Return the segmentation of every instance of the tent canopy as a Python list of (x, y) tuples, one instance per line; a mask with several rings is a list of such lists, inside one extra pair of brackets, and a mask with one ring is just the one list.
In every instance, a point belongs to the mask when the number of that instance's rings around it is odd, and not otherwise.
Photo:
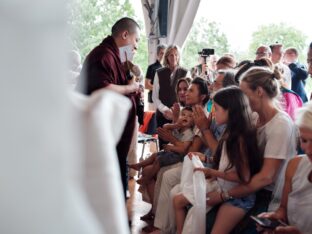
[[(142, 4), (145, 24), (146, 32), (146, 36), (148, 37), (148, 41), (149, 63), (153, 63), (156, 56), (156, 48), (159, 43), (167, 44), (168, 45), (175, 44), (182, 48), (193, 23), (195, 17), (199, 6), (200, 0), (191, 0), (193, 1), (185, 0), (141, 0)], [(160, 22), (167, 26), (167, 35), (161, 35)], [(163, 19), (162, 16), (164, 16), (164, 20)], [(167, 22), (163, 22), (165, 20)]]

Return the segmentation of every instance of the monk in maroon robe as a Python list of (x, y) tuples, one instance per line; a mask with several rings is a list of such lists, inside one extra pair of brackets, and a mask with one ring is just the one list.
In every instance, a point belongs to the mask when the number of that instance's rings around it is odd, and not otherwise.
[(122, 18), (116, 22), (112, 28), (112, 36), (109, 36), (104, 39), (101, 44), (96, 47), (89, 53), (84, 62), (82, 70), (82, 74), (85, 74), (78, 80), (77, 89), (83, 93), (89, 95), (95, 91), (103, 88), (112, 90), (128, 97), (132, 103), (132, 107), (128, 114), (128, 119), (121, 137), (117, 145), (117, 151), (119, 162), (122, 181), (125, 195), (126, 195), (127, 181), (127, 156), (130, 146), (135, 125), (136, 105), (136, 93), (139, 92), (139, 84), (132, 80), (131, 82), (127, 77), (126, 70), (121, 61), (119, 50), (120, 47), (130, 46), (133, 52), (137, 51), (137, 46), (139, 39), (139, 25), (133, 20), (129, 18)]

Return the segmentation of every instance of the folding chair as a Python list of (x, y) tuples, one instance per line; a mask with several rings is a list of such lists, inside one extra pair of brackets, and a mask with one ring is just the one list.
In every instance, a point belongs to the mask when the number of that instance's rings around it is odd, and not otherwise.
[(144, 112), (144, 121), (143, 119), (144, 124), (140, 126), (139, 130), (138, 139), (138, 143), (144, 144), (143, 145), (141, 155), (139, 159), (140, 162), (144, 160), (144, 152), (146, 143), (155, 142), (157, 152), (159, 151), (159, 147), (158, 136), (156, 130), (157, 128), (156, 115), (154, 111), (148, 111)]

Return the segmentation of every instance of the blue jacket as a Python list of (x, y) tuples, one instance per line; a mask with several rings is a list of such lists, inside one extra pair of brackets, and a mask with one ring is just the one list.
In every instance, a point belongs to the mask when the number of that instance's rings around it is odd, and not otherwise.
[(307, 102), (308, 100), (305, 90), (304, 85), (305, 87), (305, 81), (308, 77), (308, 72), (306, 66), (297, 62), (298, 63), (293, 63), (289, 64), (289, 67), (291, 71), (292, 83), (291, 89), (298, 94), (301, 98), (303, 102)]

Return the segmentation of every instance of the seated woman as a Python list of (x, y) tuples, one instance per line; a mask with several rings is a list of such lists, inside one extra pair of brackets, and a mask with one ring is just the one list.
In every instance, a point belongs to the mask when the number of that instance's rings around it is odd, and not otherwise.
[[(285, 112), (289, 114), (289, 115), (294, 121), (294, 114), (297, 108), (301, 107), (303, 102), (302, 101), (299, 95), (292, 91), (287, 88), (287, 84), (284, 79), (279, 79), (281, 95), (279, 95), (279, 100), (278, 100), (281, 107)], [(249, 69), (249, 68), (258, 66), (259, 67), (268, 67), (274, 71), (274, 67), (277, 67), (280, 72), (283, 73), (283, 68), (279, 65), (274, 65), (271, 60), (266, 58), (261, 58), (263, 59), (256, 60), (253, 62), (246, 62), (244, 65), (240, 66), (235, 76), (235, 80), (237, 80), (238, 81), (240, 76)]]
[[(163, 67), (156, 70), (153, 86), (153, 91), (152, 98), (156, 108), (157, 108), (156, 113), (157, 127), (161, 127), (167, 123), (171, 123), (173, 119), (173, 114), (171, 108), (172, 106), (177, 100), (175, 92), (176, 84), (178, 80), (184, 77), (189, 76), (188, 70), (180, 66), (180, 48), (176, 45), (169, 45), (166, 50), (163, 61)], [(160, 147), (162, 150), (162, 145), (166, 143), (159, 138), (160, 143)]]
[(160, 169), (162, 167), (174, 164), (182, 161), (184, 156), (192, 141), (194, 136), (193, 130), (194, 124), (192, 108), (190, 107), (184, 107), (181, 112), (180, 116), (176, 123), (172, 124), (166, 124), (162, 127), (167, 130), (172, 131), (174, 137), (182, 143), (178, 144), (168, 144), (164, 146), (164, 150), (153, 154), (148, 158), (136, 164), (129, 165), (130, 168), (137, 170), (143, 169), (142, 173), (142, 177), (137, 181), (140, 184), (148, 184), (152, 178), (154, 178)]
[(305, 155), (294, 158), (288, 164), (285, 176), (285, 183), (281, 203), (279, 207), (276, 211), (267, 213), (262, 213), (259, 217), (281, 220), (289, 223), (289, 226), (278, 226), (273, 233), (306, 234), (311, 233), (312, 229), (312, 220), (310, 216), (312, 208), (312, 201), (311, 197), (312, 193), (312, 102), (309, 102), (308, 104), (298, 110), (296, 114), (296, 123), (300, 131), (300, 139), (301, 147), (304, 151)]
[[(262, 164), (262, 157), (260, 156), (257, 144), (256, 129), (252, 119), (252, 114), (247, 97), (243, 93), (238, 87), (229, 87), (220, 90), (214, 95), (213, 99), (215, 107), (215, 118), (218, 125), (226, 124), (226, 128), (218, 144), (214, 157), (214, 169), (206, 168), (196, 168), (195, 171), (199, 170), (204, 172), (206, 177), (211, 178), (215, 178), (223, 191), (221, 197), (231, 188), (239, 184), (244, 184), (250, 181), (250, 178), (259, 171)], [(215, 224), (211, 233), (229, 233), (235, 226), (253, 206), (255, 201), (255, 193), (242, 198), (233, 199), (224, 203), (219, 210)], [(184, 220), (186, 215), (185, 209), (190, 203), (183, 193), (174, 196), (174, 202), (177, 230), (178, 234), (182, 233)]]
[[(296, 155), (297, 137), (297, 131), (293, 122), (287, 114), (276, 107), (275, 102), (279, 92), (279, 82), (281, 75), (277, 68), (273, 71), (271, 69), (263, 67), (252, 67), (243, 74), (240, 79), (240, 87), (249, 99), (251, 108), (258, 116), (256, 124), (258, 136), (258, 143), (260, 151), (263, 155), (264, 159), (263, 165), (260, 171), (252, 177), (249, 183), (243, 185), (239, 185), (229, 190), (223, 198), (223, 200), (229, 200), (236, 198), (244, 197), (250, 194), (257, 192), (257, 197), (255, 207), (251, 210), (251, 214), (256, 215), (269, 210), (274, 210), (279, 206), (284, 182), (284, 173), (288, 160)], [(244, 223), (237, 226), (237, 233), (257, 233), (254, 223), (251, 223), (248, 216)], [(222, 202), (221, 195), (219, 192), (213, 192), (208, 194), (209, 200), (207, 201), (208, 205), (213, 206)], [(206, 231), (210, 233), (214, 223), (214, 219), (216, 215), (217, 207), (208, 213), (206, 221), (207, 222)]]
[(179, 117), (181, 108), (186, 106), (186, 93), (191, 81), (191, 78), (186, 77), (178, 80), (175, 90), (178, 102), (174, 103), (170, 109), (171, 109), (173, 116), (173, 123), (175, 123)]
[[(155, 207), (155, 212), (156, 210), (154, 223), (155, 227), (152, 226), (144, 229), (145, 233), (146, 232), (154, 230), (156, 226), (157, 228), (166, 230), (169, 225), (169, 219), (168, 217), (169, 213), (168, 209), (169, 205), (169, 195), (171, 188), (180, 182), (181, 168), (182, 170), (181, 163), (178, 163), (175, 168), (171, 168), (163, 173), (161, 177), (157, 177), (157, 183), (155, 183), (159, 185), (159, 188), (155, 187), (155, 193), (151, 194), (155, 197), (154, 202)], [(208, 91), (207, 82), (201, 78), (195, 78), (192, 82), (186, 93), (186, 104), (193, 107), (193, 114), (200, 107), (203, 112), (204, 110), (204, 105), (208, 99)], [(187, 151), (199, 151), (202, 144), (202, 140), (198, 135), (198, 131), (193, 131), (195, 132), (195, 136), (190, 147)], [(173, 143), (180, 144), (178, 140), (168, 131), (160, 129), (159, 133), (159, 137), (163, 137), (165, 141), (169, 141)]]
[[(179, 79), (176, 85), (175, 91), (177, 100), (170, 109), (172, 110), (173, 116), (173, 122), (175, 123), (177, 120), (180, 114), (180, 109), (185, 106), (188, 105), (192, 105), (192, 103), (186, 102), (186, 94), (189, 87), (190, 86), (191, 78), (187, 77), (184, 77)], [(150, 220), (154, 218), (153, 210), (154, 206), (154, 202), (156, 206), (156, 204), (154, 201), (154, 190), (157, 195), (159, 191), (158, 187), (159, 187), (156, 182), (156, 178), (147, 185), (140, 186), (139, 191), (142, 192), (142, 196), (143, 200), (147, 202), (152, 204), (152, 207), (148, 213), (140, 218), (142, 220), (146, 221)], [(160, 128), (159, 131), (167, 133), (166, 129)], [(158, 132), (159, 137), (161, 138), (162, 134)], [(165, 140), (168, 141), (170, 140)]]

